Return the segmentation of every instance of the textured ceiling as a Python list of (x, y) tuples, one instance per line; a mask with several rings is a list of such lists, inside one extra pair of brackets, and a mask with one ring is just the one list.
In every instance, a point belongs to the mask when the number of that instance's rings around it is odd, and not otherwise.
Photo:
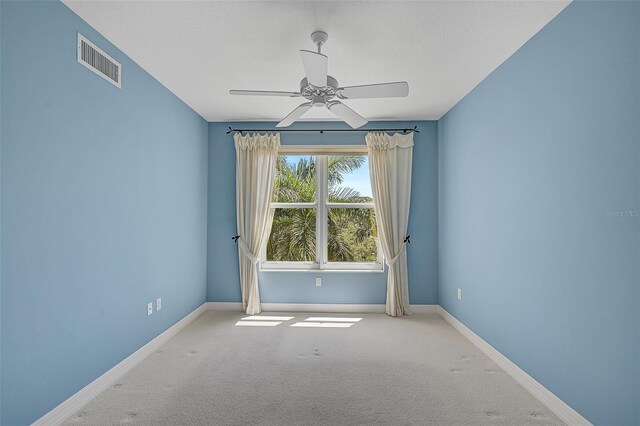
[[(410, 86), (409, 97), (396, 99), (352, 100), (344, 102), (369, 120), (394, 119), (438, 119), (452, 107), (563, 9), (569, 1), (266, 1), (109, 1), (63, 0), (65, 4), (90, 24), (208, 121), (257, 120), (280, 120), (302, 101), (298, 98), (231, 97), (228, 89), (247, 89), (297, 91), (304, 76), (298, 50), (315, 49), (308, 36), (315, 30), (328, 31), (329, 39), (322, 51), (329, 57), (329, 72), (342, 86), (406, 80)], [(333, 119), (330, 112), (320, 108), (314, 108), (305, 115), (305, 119)]]

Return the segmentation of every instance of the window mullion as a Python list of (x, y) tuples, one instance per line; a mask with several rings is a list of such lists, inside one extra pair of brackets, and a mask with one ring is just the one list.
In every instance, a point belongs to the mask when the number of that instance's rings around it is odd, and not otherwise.
[(328, 262), (328, 210), (327, 206), (328, 198), (328, 156), (324, 154), (323, 159), (323, 187), (324, 191), (323, 206), (323, 233), (324, 237), (323, 246), (323, 264), (326, 266)]
[(270, 204), (271, 208), (279, 208), (284, 209), (288, 208), (292, 209), (307, 208), (315, 208), (317, 203), (308, 203), (288, 202), (284, 203), (280, 202), (273, 202)]
[(321, 156), (316, 154), (316, 223), (316, 262), (319, 266), (319, 269), (322, 269), (322, 259), (319, 251), (322, 246), (321, 213), (321, 202), (322, 198), (321, 185)]
[(341, 202), (337, 203), (326, 203), (327, 207), (330, 208), (374, 208), (374, 204), (372, 203), (354, 203)]
[(318, 220), (317, 224), (318, 236), (317, 254), (320, 267), (321, 270), (324, 269), (327, 261), (327, 209), (326, 205), (328, 188), (327, 179), (327, 155), (318, 155), (317, 174), (317, 185), (318, 201), (317, 199), (318, 209), (317, 214)]

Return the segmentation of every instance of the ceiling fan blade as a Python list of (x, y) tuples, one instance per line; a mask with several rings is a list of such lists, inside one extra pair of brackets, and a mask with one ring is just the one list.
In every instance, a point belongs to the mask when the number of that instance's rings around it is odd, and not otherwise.
[(341, 102), (335, 101), (327, 104), (327, 108), (337, 116), (344, 121), (353, 128), (358, 128), (362, 126), (367, 123), (367, 120)]
[(327, 84), (328, 62), (328, 57), (322, 54), (306, 50), (301, 50), (300, 52), (308, 83), (317, 87), (325, 87)]
[(382, 98), (393, 97), (404, 97), (408, 96), (409, 90), (408, 82), (394, 82), (392, 83), (386, 83), (366, 85), (352, 86), (340, 88), (338, 90), (338, 97), (344, 99)]
[(287, 127), (289, 126), (303, 115), (307, 111), (312, 107), (311, 101), (307, 103), (304, 103), (300, 105), (290, 113), (280, 122), (275, 127)]
[(277, 96), (294, 97), (298, 97), (302, 95), (298, 92), (273, 91), (246, 90), (230, 90), (229, 93), (231, 95), (237, 95), (260, 96)]

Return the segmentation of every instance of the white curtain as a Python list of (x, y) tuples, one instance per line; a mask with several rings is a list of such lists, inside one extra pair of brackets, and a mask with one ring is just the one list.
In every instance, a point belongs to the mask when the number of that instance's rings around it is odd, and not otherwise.
[(408, 275), (406, 251), (405, 252), (410, 203), (413, 141), (413, 133), (388, 135), (384, 133), (367, 133), (366, 138), (369, 157), (370, 173), (379, 239), (386, 262), (389, 268), (387, 282), (386, 313), (391, 316), (399, 316), (411, 314), (410, 309), (408, 291)]
[(261, 248), (268, 238), (274, 213), (270, 210), (270, 203), (272, 198), (278, 150), (280, 143), (280, 137), (278, 133), (265, 135), (253, 134), (242, 135), (237, 132), (234, 136), (236, 152), (236, 199), (240, 281), (243, 306), (246, 314), (257, 314), (261, 312), (257, 267)]

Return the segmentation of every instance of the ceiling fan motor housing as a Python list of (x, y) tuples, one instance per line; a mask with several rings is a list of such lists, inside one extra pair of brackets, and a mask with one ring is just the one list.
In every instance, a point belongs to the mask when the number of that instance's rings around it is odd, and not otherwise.
[(311, 101), (313, 106), (319, 107), (326, 105), (326, 103), (337, 95), (338, 87), (338, 82), (334, 77), (327, 75), (327, 86), (323, 87), (317, 87), (309, 84), (306, 77), (301, 80), (300, 87), (300, 92), (303, 97)]
[(314, 44), (319, 47), (320, 47), (325, 44), (328, 38), (328, 34), (326, 32), (322, 31), (316, 31), (311, 34), (311, 39)]

